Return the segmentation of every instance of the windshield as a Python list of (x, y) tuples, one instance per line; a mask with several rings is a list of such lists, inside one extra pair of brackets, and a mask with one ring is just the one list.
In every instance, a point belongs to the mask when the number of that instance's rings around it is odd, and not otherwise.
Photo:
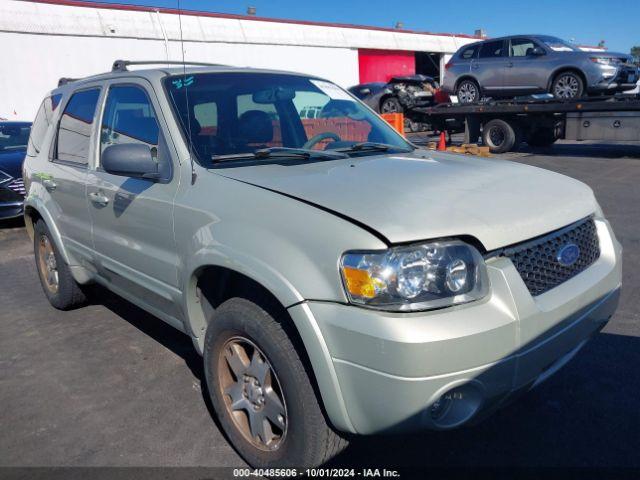
[[(165, 87), (178, 115), (183, 129), (201, 163), (206, 165), (216, 161), (216, 157), (232, 157), (244, 154), (262, 156), (265, 149), (277, 150), (281, 156), (288, 154), (281, 149), (305, 149), (312, 154), (339, 150), (350, 155), (365, 155), (381, 151), (380, 144), (384, 144), (386, 150), (413, 150), (412, 146), (383, 120), (339, 87), (327, 81), (295, 75), (245, 72), (241, 73), (207, 73), (172, 76), (165, 79)], [(361, 148), (364, 142), (371, 142), (370, 148)], [(324, 159), (340, 157), (324, 155)]]
[(554, 51), (560, 52), (567, 51), (581, 51), (577, 47), (559, 38), (550, 36), (542, 36), (538, 37), (543, 43)]
[(30, 124), (0, 124), (0, 151), (15, 150), (26, 149), (30, 131)]

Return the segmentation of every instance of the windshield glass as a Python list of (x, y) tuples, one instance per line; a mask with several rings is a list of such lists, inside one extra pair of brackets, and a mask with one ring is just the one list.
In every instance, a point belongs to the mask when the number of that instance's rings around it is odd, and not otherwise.
[(550, 36), (537, 37), (547, 46), (553, 50), (558, 52), (567, 51), (581, 51), (577, 47), (559, 38)]
[(241, 73), (207, 73), (172, 76), (164, 80), (166, 89), (176, 111), (185, 134), (190, 139), (199, 161), (207, 166), (218, 156), (250, 154), (267, 149), (293, 148), (319, 152), (324, 150), (331, 151), (338, 149), (351, 155), (364, 155), (379, 152), (377, 148), (356, 148), (350, 153), (350, 147), (367, 142), (386, 145), (389, 150), (413, 150), (412, 146), (384, 121), (343, 90), (330, 82), (296, 75), (245, 72)]
[(30, 131), (30, 124), (10, 124), (12, 123), (4, 124), (0, 123), (0, 151), (7, 150), (13, 150), (26, 149)]

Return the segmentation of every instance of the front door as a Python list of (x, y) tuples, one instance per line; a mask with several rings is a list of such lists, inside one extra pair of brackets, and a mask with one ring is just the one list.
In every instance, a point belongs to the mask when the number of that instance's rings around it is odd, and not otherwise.
[(176, 300), (179, 296), (177, 271), (178, 261), (173, 228), (173, 202), (178, 183), (177, 175), (165, 181), (157, 181), (111, 174), (100, 168), (100, 155), (111, 145), (125, 143), (139, 143), (148, 146), (152, 155), (160, 162), (171, 162), (170, 141), (163, 133), (166, 128), (157, 100), (150, 84), (140, 78), (109, 83), (101, 119), (99, 144), (96, 153), (96, 169), (88, 173), (87, 193), (93, 224), (93, 239), (98, 258), (100, 274), (111, 287), (126, 297), (133, 297), (169, 322), (179, 317)]
[(546, 55), (533, 55), (532, 52), (538, 45), (530, 38), (518, 38), (509, 39), (509, 56), (504, 78), (504, 87), (506, 92), (514, 94), (535, 93), (533, 92), (545, 91), (548, 78), (548, 69), (545, 65), (547, 61)]

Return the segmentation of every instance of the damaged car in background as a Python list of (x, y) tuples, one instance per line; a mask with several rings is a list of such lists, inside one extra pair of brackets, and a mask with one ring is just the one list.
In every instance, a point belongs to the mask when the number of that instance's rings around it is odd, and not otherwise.
[(356, 85), (347, 90), (378, 113), (403, 113), (405, 117), (405, 128), (413, 132), (426, 130), (426, 126), (415, 119), (412, 114), (412, 109), (419, 107), (426, 107), (431, 106), (435, 103), (436, 93), (439, 87), (438, 83), (432, 77), (420, 74), (393, 77), (387, 82), (375, 82)]

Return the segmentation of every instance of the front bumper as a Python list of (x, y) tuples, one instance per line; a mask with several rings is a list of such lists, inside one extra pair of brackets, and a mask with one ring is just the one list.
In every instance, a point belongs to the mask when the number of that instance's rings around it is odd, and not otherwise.
[[(361, 434), (452, 428), (479, 418), (547, 377), (570, 358), (592, 335), (600, 330), (616, 310), (621, 280), (621, 248), (606, 220), (596, 219), (601, 249), (601, 257), (583, 272), (544, 294), (532, 297), (509, 259), (502, 257), (489, 260), (487, 264), (492, 288), (489, 298), (468, 305), (421, 313), (389, 313), (326, 302), (310, 302), (290, 308), (292, 315), (305, 315), (317, 328), (329, 356), (334, 375), (333, 392), (321, 391), (323, 399), (336, 398), (343, 404), (326, 409), (337, 428)], [(435, 419), (431, 407), (444, 393), (447, 399), (447, 411)]]
[(23, 214), (23, 205), (25, 192), (24, 185), (21, 179), (11, 179), (0, 184), (0, 219), (8, 219), (18, 217)]
[(610, 92), (613, 93), (635, 89), (640, 73), (636, 67), (627, 66), (621, 67), (609, 67), (605, 66), (598, 69), (592, 76), (592, 82), (587, 88), (589, 92), (594, 93)]

